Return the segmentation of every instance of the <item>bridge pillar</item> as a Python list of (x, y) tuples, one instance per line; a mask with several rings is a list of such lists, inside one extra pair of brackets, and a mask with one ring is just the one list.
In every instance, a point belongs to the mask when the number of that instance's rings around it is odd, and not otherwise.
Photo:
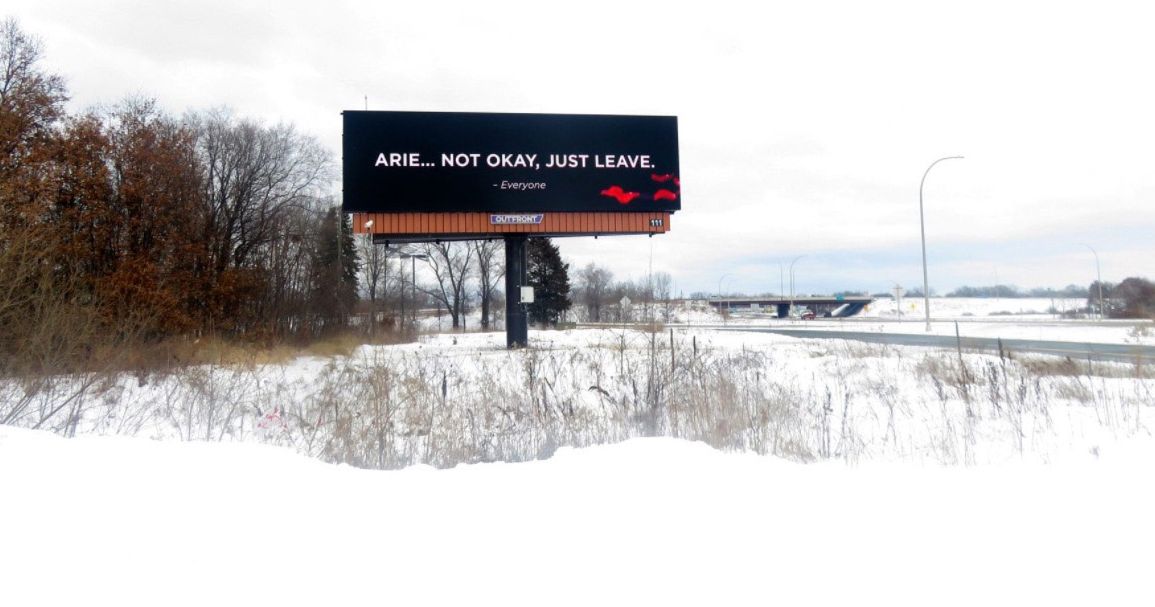
[(777, 306), (777, 318), (785, 318), (789, 315), (790, 309), (790, 304), (786, 303), (778, 303)]

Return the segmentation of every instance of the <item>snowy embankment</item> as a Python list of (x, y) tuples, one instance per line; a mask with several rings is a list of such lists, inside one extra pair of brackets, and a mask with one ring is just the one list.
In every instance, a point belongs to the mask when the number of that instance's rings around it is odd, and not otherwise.
[(1044, 357), (1011, 358), (928, 349), (883, 346), (836, 340), (803, 340), (775, 335), (694, 330), (654, 333), (628, 329), (531, 332), (532, 349), (507, 351), (502, 334), (428, 335), (415, 344), (359, 347), (351, 356), (300, 359), (280, 364), (185, 367), (164, 372), (56, 378), (34, 385), (0, 381), (0, 417), (13, 425), (51, 430), (66, 435), (120, 435), (160, 439), (263, 443), (288, 447), (309, 456), (360, 467), (393, 468), (422, 463), (443, 467), (483, 461), (519, 461), (547, 457), (559, 447), (605, 444), (641, 436), (668, 436), (704, 441), (717, 448), (777, 455), (793, 460), (899, 461), (962, 464), (1013, 461), (1051, 461), (1071, 453), (1087, 453), (1121, 437), (1148, 436), (1155, 384), (1149, 366), (1098, 364)]
[(329, 465), (269, 445), (165, 442), (119, 437), (62, 437), (0, 425), (0, 604), (7, 605), (621, 605), (832, 604), (940, 605), (1149, 605), (1155, 597), (1147, 554), (1155, 538), (1151, 479), (1155, 466), (1151, 441), (1120, 441), (1057, 463), (949, 468), (892, 463), (851, 466), (838, 462), (804, 465), (752, 454), (724, 454), (702, 444), (669, 439), (636, 439), (610, 446), (560, 451), (548, 460), (517, 464), (479, 464), (438, 471), (422, 465), (399, 471), (369, 471)]
[[(0, 430), (0, 605), (155, 605), (738, 604), (1150, 604), (1155, 596), (1145, 552), (1155, 539), (1151, 477), (1155, 470), (1155, 442), (1150, 434), (1154, 381), (1149, 366), (1082, 363), (1044, 357), (1017, 358), (702, 330), (652, 333), (628, 329), (531, 332), (532, 350), (508, 351), (502, 334), (430, 335), (411, 345), (361, 347), (349, 356), (299, 359), (279, 364), (204, 366), (132, 374), (47, 378), (36, 384), (0, 382), (0, 413), (14, 423)], [(36, 426), (75, 438), (24, 429)]]
[[(730, 605), (734, 604), (1041, 605), (1149, 605), (1155, 597), (1144, 552), (1155, 540), (1155, 504), (1148, 479), (1155, 473), (1155, 443), (1150, 432), (1153, 382), (1149, 366), (1090, 365), (1050, 358), (1002, 359), (988, 355), (701, 330), (666, 332), (612, 329), (531, 332), (532, 350), (507, 351), (501, 335), (426, 336), (416, 344), (362, 347), (347, 357), (297, 359), (283, 364), (192, 367), (128, 375), (59, 377), (32, 384), (0, 381), (0, 412), (18, 426), (50, 429), (75, 438), (0, 425), (0, 605)], [(369, 467), (407, 467), (399, 471), (370, 471), (320, 460)], [(460, 463), (539, 459), (522, 463)]]

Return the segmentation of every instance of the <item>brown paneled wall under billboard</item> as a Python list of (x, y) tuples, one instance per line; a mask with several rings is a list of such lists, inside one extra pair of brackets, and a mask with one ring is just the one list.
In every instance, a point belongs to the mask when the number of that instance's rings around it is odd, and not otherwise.
[(613, 234), (659, 234), (669, 231), (671, 214), (667, 212), (584, 212), (516, 213), (503, 214), (471, 212), (443, 213), (353, 213), (353, 226), (355, 234), (394, 236), (399, 239), (434, 240), (440, 237), (446, 239), (477, 239), (514, 233), (550, 236), (608, 235)]

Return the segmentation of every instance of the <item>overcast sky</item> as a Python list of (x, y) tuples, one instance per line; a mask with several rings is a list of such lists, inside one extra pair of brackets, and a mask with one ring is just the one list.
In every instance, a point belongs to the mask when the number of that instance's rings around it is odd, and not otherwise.
[(67, 78), (74, 111), (140, 94), (154, 98), (174, 114), (221, 105), (269, 123), (290, 121), (340, 154), (341, 110), (368, 109), (674, 115), (679, 119), (683, 205), (666, 236), (560, 239), (563, 254), (575, 268), (596, 260), (622, 277), (640, 278), (650, 269), (672, 273), (678, 291), (789, 292), (788, 267), (794, 259), (797, 292), (921, 286), (918, 185), (928, 165), (942, 156), (965, 155), (934, 167), (924, 187), (930, 283), (940, 293), (962, 285), (1062, 286), (1093, 281), (1097, 249), (1105, 281), (1137, 275), (1155, 278), (1155, 36), (1144, 3), (826, 2), (653, 2), (377, 2), (111, 1), (8, 0), (0, 10), (44, 41), (47, 68)]

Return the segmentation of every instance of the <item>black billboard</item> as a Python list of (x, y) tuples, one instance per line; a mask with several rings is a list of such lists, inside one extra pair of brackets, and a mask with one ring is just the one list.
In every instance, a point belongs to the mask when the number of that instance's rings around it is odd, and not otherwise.
[(345, 212), (672, 212), (680, 209), (681, 195), (676, 117), (644, 116), (358, 111), (343, 112), (343, 206)]

